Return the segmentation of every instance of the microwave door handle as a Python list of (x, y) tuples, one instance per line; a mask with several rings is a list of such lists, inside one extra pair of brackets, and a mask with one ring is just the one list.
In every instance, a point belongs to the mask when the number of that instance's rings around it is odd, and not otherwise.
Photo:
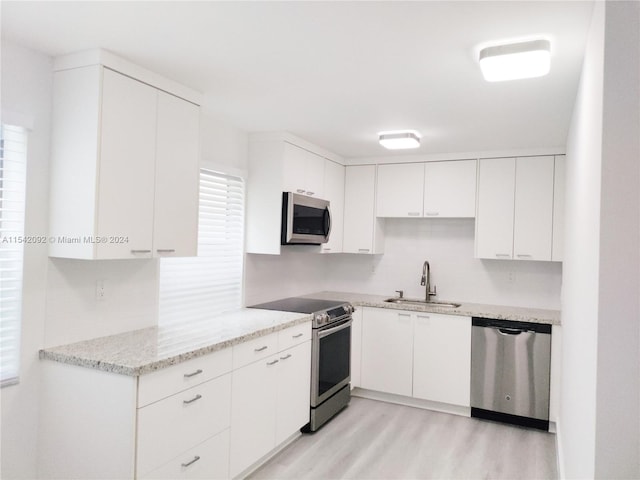
[(329, 207), (325, 207), (324, 218), (324, 229), (326, 233), (325, 237), (329, 238), (331, 231), (332, 226), (331, 223), (331, 216)]

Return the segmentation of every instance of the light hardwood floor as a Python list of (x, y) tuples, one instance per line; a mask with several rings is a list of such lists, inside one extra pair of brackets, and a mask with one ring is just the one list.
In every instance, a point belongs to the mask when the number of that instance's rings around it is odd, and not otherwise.
[(554, 434), (471, 418), (463, 417), (354, 397), (349, 407), (316, 433), (303, 435), (248, 478), (255, 479), (484, 479), (557, 479)]

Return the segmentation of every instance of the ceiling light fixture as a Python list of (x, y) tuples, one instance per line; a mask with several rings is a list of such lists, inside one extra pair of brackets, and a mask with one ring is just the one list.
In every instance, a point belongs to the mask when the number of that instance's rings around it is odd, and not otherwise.
[(394, 150), (397, 149), (410, 149), (420, 147), (420, 136), (418, 132), (414, 131), (390, 131), (388, 132), (379, 132), (379, 143), (386, 148)]
[(479, 57), (480, 66), (485, 80), (492, 82), (544, 76), (550, 71), (550, 44), (548, 40), (541, 39), (532, 41), (487, 47), (480, 50)]

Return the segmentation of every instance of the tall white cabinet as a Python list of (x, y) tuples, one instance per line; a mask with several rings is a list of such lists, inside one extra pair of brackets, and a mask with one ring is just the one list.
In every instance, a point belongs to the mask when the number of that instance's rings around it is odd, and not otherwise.
[(140, 80), (97, 62), (105, 59), (126, 71), (131, 67), (108, 56), (99, 58), (90, 64), (82, 63), (73, 67), (63, 62), (64, 68), (54, 72), (54, 92), (50, 204), (50, 255), (57, 257), (92, 259), (150, 258), (156, 256), (196, 256), (197, 247), (200, 108), (189, 94), (186, 99), (150, 85), (147, 79)]
[(384, 247), (384, 235), (382, 225), (383, 220), (376, 218), (375, 214), (376, 184), (376, 165), (371, 165), (346, 166), (345, 183), (344, 230), (343, 252), (348, 253), (371, 254), (383, 253)]

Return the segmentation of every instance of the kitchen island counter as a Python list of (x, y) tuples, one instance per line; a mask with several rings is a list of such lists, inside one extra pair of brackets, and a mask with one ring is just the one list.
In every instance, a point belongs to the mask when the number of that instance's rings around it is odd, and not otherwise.
[(242, 308), (238, 310), (195, 322), (181, 323), (169, 326), (157, 326), (40, 350), (40, 358), (131, 376), (138, 376), (242, 343), (246, 341), (312, 320), (311, 315), (305, 314)]

